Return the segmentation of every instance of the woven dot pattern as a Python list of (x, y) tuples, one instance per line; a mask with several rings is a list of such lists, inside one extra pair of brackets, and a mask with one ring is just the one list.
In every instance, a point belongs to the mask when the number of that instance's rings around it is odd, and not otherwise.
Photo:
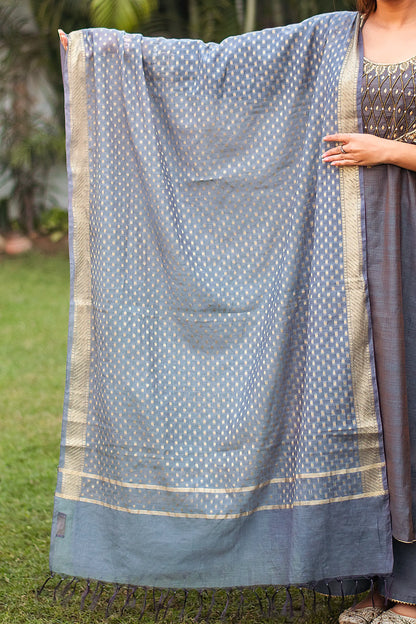
[(92, 353), (89, 409), (81, 498), (138, 513), (233, 517), (263, 509), (284, 508), (363, 493), (350, 368), (338, 171), (321, 162), (322, 137), (337, 129), (337, 85), (332, 77), (339, 76), (349, 36), (345, 28), (345, 14), (334, 13), (286, 29), (273, 29), (225, 40), (222, 44), (147, 38), (104, 30), (84, 31), (88, 84), (88, 115), (90, 150), (90, 230), (92, 305)]

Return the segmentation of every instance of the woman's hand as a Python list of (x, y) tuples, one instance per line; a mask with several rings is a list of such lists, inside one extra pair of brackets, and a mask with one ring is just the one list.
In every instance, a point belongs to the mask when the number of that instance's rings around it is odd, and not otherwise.
[(370, 167), (382, 164), (393, 164), (416, 172), (416, 145), (389, 139), (380, 138), (370, 134), (351, 133), (349, 134), (335, 134), (324, 137), (324, 141), (340, 143), (338, 145), (328, 150), (322, 155), (323, 161), (334, 166), (342, 167), (345, 166), (365, 166)]
[(387, 162), (390, 145), (393, 141), (385, 139), (369, 134), (335, 134), (324, 137), (324, 141), (329, 142), (337, 142), (339, 145), (328, 150), (322, 155), (323, 161), (335, 166), (373, 166)]
[(68, 45), (68, 40), (67, 36), (64, 32), (63, 30), (59, 29), (58, 32), (62, 46), (64, 47), (65, 51), (67, 51)]

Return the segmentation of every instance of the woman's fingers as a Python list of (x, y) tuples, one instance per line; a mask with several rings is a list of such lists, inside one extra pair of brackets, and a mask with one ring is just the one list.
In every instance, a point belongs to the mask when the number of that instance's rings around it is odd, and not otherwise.
[(322, 155), (322, 161), (332, 164), (356, 164), (351, 155), (348, 154), (346, 144), (341, 145), (326, 151)]
[(323, 161), (329, 164), (339, 166), (373, 166), (386, 161), (386, 148), (391, 141), (368, 134), (356, 133), (346, 134), (336, 133), (325, 137), (323, 141), (337, 143), (339, 144), (325, 151), (322, 155)]
[(333, 166), (355, 166), (358, 164), (355, 160), (346, 158), (342, 158), (344, 159), (333, 157), (335, 158), (329, 159), (324, 158), (324, 161)]
[(347, 150), (346, 146), (349, 140), (351, 135), (346, 134), (342, 134), (336, 133), (337, 134), (327, 135), (322, 139), (326, 142), (336, 142), (340, 144), (325, 151), (322, 157), (325, 162), (331, 162), (335, 159), (345, 157), (346, 161), (346, 156)]
[(338, 147), (332, 148), (323, 153), (322, 156), (323, 159), (334, 156), (342, 157), (346, 157), (347, 153), (347, 148), (343, 146), (343, 150), (340, 149), (340, 146), (336, 146)]
[(350, 139), (352, 135), (347, 133), (335, 133), (335, 134), (324, 136), (323, 140), (327, 142), (346, 142)]
[(65, 51), (67, 51), (68, 45), (68, 38), (64, 31), (60, 29), (59, 28), (58, 32), (62, 46), (64, 47)]

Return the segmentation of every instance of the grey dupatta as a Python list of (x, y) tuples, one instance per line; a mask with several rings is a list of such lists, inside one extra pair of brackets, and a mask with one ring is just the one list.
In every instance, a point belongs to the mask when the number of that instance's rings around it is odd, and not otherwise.
[(227, 39), (221, 44), (146, 38), (113, 31), (93, 30), (71, 33), (64, 62), (71, 211), (71, 302), (67, 376), (61, 454), (52, 533), (51, 568), (58, 573), (116, 583), (176, 588), (193, 588), (291, 584), (389, 574), (392, 568), (390, 517), (371, 337), (363, 246), (362, 200), (358, 168), (340, 172), (321, 162), (322, 137), (335, 130), (357, 130), (357, 21), (354, 13), (332, 13), (296, 25)]

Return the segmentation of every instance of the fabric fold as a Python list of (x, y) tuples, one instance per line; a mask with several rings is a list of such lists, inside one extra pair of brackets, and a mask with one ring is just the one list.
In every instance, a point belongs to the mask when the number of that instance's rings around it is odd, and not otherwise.
[[(82, 121), (68, 125), (68, 168), (73, 187), (71, 208), (72, 308), (61, 455), (51, 543), (51, 569), (58, 573), (116, 583), (175, 588), (193, 588), (299, 584), (390, 574), (392, 566), (390, 517), (384, 455), (367, 304), (368, 296), (362, 248), (361, 199), (358, 170), (347, 178), (321, 161), (322, 137), (356, 119), (357, 51), (357, 16), (345, 11), (316, 17), (302, 24), (229, 38), (220, 44), (148, 38), (100, 28), (70, 34), (65, 85), (67, 119)], [(83, 314), (76, 293), (84, 291), (90, 304)], [(75, 397), (83, 397), (75, 420), (72, 406)], [(355, 79), (351, 98), (342, 100)]]

